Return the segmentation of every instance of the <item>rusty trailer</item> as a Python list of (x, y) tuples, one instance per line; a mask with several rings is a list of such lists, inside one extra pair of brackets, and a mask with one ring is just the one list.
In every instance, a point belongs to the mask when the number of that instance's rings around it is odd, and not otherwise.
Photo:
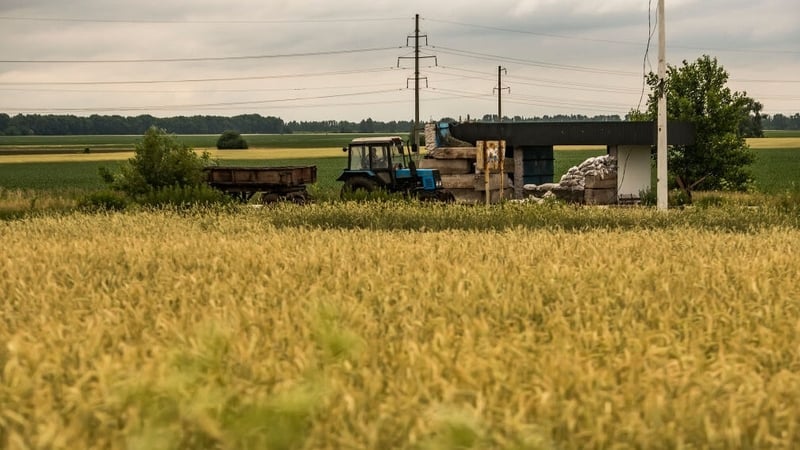
[(262, 202), (267, 203), (284, 200), (299, 203), (305, 203), (310, 199), (307, 189), (307, 185), (315, 183), (317, 178), (317, 166), (253, 167), (216, 166), (204, 168), (207, 184), (243, 202), (249, 201), (255, 194), (260, 194)]

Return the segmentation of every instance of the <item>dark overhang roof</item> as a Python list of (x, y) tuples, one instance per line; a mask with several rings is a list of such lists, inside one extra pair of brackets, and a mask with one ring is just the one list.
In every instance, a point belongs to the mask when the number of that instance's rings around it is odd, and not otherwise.
[[(657, 125), (653, 122), (620, 122), (521, 122), (489, 123), (459, 123), (450, 125), (450, 132), (454, 137), (474, 144), (476, 140), (505, 139), (510, 146), (535, 145), (657, 145)], [(690, 145), (694, 143), (695, 131), (692, 123), (669, 121), (667, 127), (668, 145)]]

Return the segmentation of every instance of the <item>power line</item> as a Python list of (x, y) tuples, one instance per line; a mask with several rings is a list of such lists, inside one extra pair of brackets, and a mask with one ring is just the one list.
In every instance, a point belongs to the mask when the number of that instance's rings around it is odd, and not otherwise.
[(348, 23), (381, 22), (407, 20), (407, 17), (363, 18), (340, 18), (318, 19), (297, 19), (247, 20), (147, 20), (125, 19), (97, 19), (75, 18), (39, 17), (16, 16), (0, 16), (0, 20), (7, 21), (59, 22), (66, 23), (72, 22), (79, 23), (101, 23), (124, 24), (217, 24), (297, 24), (332, 23)]
[(131, 111), (154, 110), (178, 110), (190, 108), (209, 108), (220, 107), (258, 105), (308, 100), (316, 100), (334, 98), (361, 96), (387, 93), (401, 91), (406, 89), (390, 89), (386, 90), (380, 90), (361, 92), (308, 97), (297, 97), (277, 99), (247, 101), (191, 104), (163, 105), (130, 106), (108, 107), (80, 108), (47, 108), (43, 109), (31, 108), (7, 108), (16, 111), (59, 111), (63, 112), (72, 111)]
[[(641, 43), (633, 41), (627, 41), (563, 35), (500, 27), (437, 19), (425, 18), (423, 20), (439, 23), (456, 25), (466, 27), (478, 29), (498, 31), (510, 33), (524, 34), (552, 38), (590, 42), (607, 43), (612, 44), (634, 46), (641, 46)], [(688, 50), (693, 50), (723, 52), (765, 54), (800, 54), (800, 51), (792, 50), (774, 50), (756, 49), (700, 47), (676, 45), (670, 45), (671, 48), (676, 48)]]
[(16, 82), (0, 82), (0, 86), (45, 85), (55, 86), (60, 85), (126, 85), (161, 84), (192, 83), (243, 81), (273, 79), (313, 77), (322, 76), (348, 75), (364, 73), (372, 73), (398, 70), (393, 67), (387, 67), (385, 68), (357, 69), (341, 71), (336, 71), (309, 73), (300, 73), (277, 75), (267, 75), (239, 77), (204, 78), (188, 79), (166, 80), (132, 80), (110, 81), (38, 81)]
[(604, 69), (590, 67), (561, 64), (503, 56), (456, 49), (447, 47), (435, 46), (431, 46), (441, 52), (457, 56), (461, 56), (485, 60), (490, 60), (515, 63), (518, 64), (560, 70), (567, 70), (581, 72), (607, 74), (623, 76), (639, 76), (639, 74), (634, 72), (623, 71)]
[[(655, 34), (656, 28), (652, 26), (651, 20), (652, 14), (652, 0), (648, 0), (648, 36), (642, 64), (642, 86), (639, 101), (636, 109), (638, 112), (641, 108), (641, 104), (643, 100), (646, 88), (646, 80), (647, 76), (646, 71), (646, 65), (650, 65), (649, 60), (649, 50), (653, 35)], [(658, 16), (656, 20), (660, 20)]]
[(31, 92), (84, 93), (124, 93), (147, 94), (172, 94), (195, 93), (225, 93), (250, 92), (300, 91), (342, 89), (351, 89), (368, 87), (391, 86), (396, 86), (396, 83), (374, 83), (370, 84), (327, 86), (301, 87), (263, 88), (220, 89), (188, 90), (155, 90), (111, 89), (62, 89), (40, 88), (0, 88), (0, 91)]
[(740, 82), (747, 83), (800, 83), (800, 80), (772, 79), (745, 79), (731, 78), (730, 81)]
[[(611, 70), (592, 67), (570, 65), (551, 63), (545, 62), (483, 53), (438, 46), (431, 47), (442, 53), (484, 60), (490, 60), (515, 63), (519, 64), (553, 69), (558, 70), (564, 70), (589, 73), (596, 73), (623, 76), (632, 76), (641, 77), (639, 73), (634, 72)], [(732, 78), (731, 81), (742, 82), (765, 83), (800, 83), (800, 80), (757, 79), (738, 79)]]
[(125, 63), (150, 63), (173, 62), (227, 61), (236, 60), (270, 59), (336, 55), (362, 53), (395, 50), (403, 47), (383, 47), (381, 48), (374, 48), (339, 50), (299, 53), (260, 55), (230, 56), (222, 57), (171, 58), (155, 59), (119, 59), (97, 60), (0, 60), (0, 63), (50, 64), (70, 64)]
[[(503, 102), (513, 104), (529, 106), (540, 106), (560, 108), (567, 108), (595, 112), (600, 111), (619, 115), (619, 111), (610, 107), (598, 106), (587, 106), (583, 103), (555, 102), (532, 100), (522, 100), (514, 98), (506, 98)], [(496, 101), (494, 97), (483, 94), (465, 93), (463, 94), (453, 94), (457, 98), (462, 98), (479, 100), (493, 103)], [(449, 97), (438, 99), (431, 99), (428, 101), (439, 100), (447, 100), (451, 98)]]
[(563, 35), (538, 32), (532, 32), (534, 31), (497, 27), (446, 20), (425, 18), (425, 20), (432, 22), (456, 25), (466, 27), (487, 30), (499, 31), (511, 33), (522, 34), (553, 38), (573, 40), (595, 42), (599, 42), (616, 44), (640, 46), (639, 42), (613, 40)]
[[(546, 105), (550, 106), (554, 105), (563, 106), (589, 106), (604, 109), (616, 112), (619, 110), (613, 108), (625, 109), (625, 105), (619, 104), (599, 103), (582, 101), (579, 103), (571, 102), (567, 102), (560, 99), (549, 97), (534, 97), (514, 95), (515, 96), (503, 98), (505, 102), (535, 105)], [(494, 95), (490, 94), (470, 92), (444, 88), (430, 87), (431, 90), (449, 93), (451, 94), (462, 95), (466, 98), (475, 98), (495, 101)], [(590, 108), (582, 108), (585, 109), (592, 109)]]
[[(618, 93), (637, 93), (639, 89), (608, 86), (599, 85), (595, 83), (581, 83), (558, 80), (524, 77), (517, 75), (510, 75), (506, 77), (516, 84), (563, 89)], [(460, 68), (449, 66), (440, 66), (439, 68), (446, 70), (452, 70), (483, 75), (474, 77), (464, 76), (464, 78), (470, 78), (484, 80), (488, 81), (493, 79), (491, 74), (485, 72)]]

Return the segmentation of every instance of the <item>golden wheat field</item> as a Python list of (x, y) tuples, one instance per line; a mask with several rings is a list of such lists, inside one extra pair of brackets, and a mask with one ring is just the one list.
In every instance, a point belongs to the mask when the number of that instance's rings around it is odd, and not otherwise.
[(681, 228), (572, 232), (555, 230), (457, 231), (425, 232), (277, 227), (268, 222), (269, 209), (235, 211), (139, 211), (111, 214), (74, 213), (0, 222), (0, 447), (11, 449), (296, 449), (420, 449), (793, 448), (800, 442), (800, 230), (773, 228), (736, 233)]

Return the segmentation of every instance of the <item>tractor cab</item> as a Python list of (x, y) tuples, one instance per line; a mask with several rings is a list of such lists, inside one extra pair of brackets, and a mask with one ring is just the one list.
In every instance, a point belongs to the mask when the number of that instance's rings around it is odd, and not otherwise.
[(358, 138), (353, 140), (348, 147), (342, 150), (349, 152), (348, 170), (354, 173), (368, 174), (378, 178), (385, 184), (392, 184), (397, 177), (396, 170), (408, 167), (408, 161), (405, 154), (402, 140), (398, 137), (388, 137), (384, 138)]
[(427, 198), (444, 199), (448, 196), (441, 186), (441, 175), (437, 169), (417, 169), (410, 153), (406, 150), (400, 137), (396, 136), (387, 137), (369, 137), (353, 139), (349, 145), (343, 148), (344, 152), (348, 153), (348, 161), (347, 166), (337, 180), (343, 182), (342, 195), (358, 191), (371, 192), (380, 189), (389, 192), (399, 192)]

